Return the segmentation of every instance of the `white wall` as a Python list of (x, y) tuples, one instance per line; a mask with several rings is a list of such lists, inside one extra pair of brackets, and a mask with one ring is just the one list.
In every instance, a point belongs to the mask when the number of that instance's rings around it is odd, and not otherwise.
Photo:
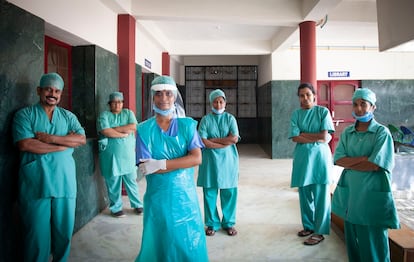
[[(349, 79), (356, 80), (379, 79), (414, 79), (414, 53), (382, 52), (375, 50), (328, 50), (318, 49), (317, 54), (317, 80), (340, 80)], [(298, 47), (281, 52), (275, 52), (272, 56), (272, 80), (296, 80), (300, 79), (300, 51)], [(333, 71), (343, 71), (351, 73), (349, 77), (328, 77), (328, 73)]]
[(262, 55), (264, 56), (260, 56), (259, 60), (258, 71), (258, 85), (259, 87), (272, 80), (272, 67), (273, 69), (272, 62), (272, 56), (270, 55)]
[(300, 80), (300, 55), (299, 50), (293, 50), (289, 49), (284, 51), (274, 52), (271, 56), (272, 71), (271, 80)]
[(72, 45), (80, 45), (79, 40), (84, 40), (83, 44), (92, 43), (116, 54), (117, 52), (117, 13), (114, 12), (98, 0), (73, 0), (69, 1), (65, 0), (46, 0), (38, 1), (16, 0), (9, 0), (9, 2), (41, 18), (50, 24), (61, 30), (70, 34), (76, 36), (75, 43), (70, 43), (70, 37), (66, 36), (62, 39)]
[(184, 67), (182, 64), (182, 60), (179, 59), (179, 57), (170, 57), (170, 76), (173, 77), (177, 84), (181, 85), (185, 85), (185, 74)]
[(369, 50), (365, 51), (361, 50), (342, 50), (335, 51), (323, 50), (319, 50), (317, 54), (317, 62), (318, 66), (317, 71), (317, 79), (320, 80), (333, 79), (328, 77), (328, 71), (350, 71), (350, 79), (359, 80), (384, 79), (414, 79), (414, 53), (388, 52), (379, 52), (376, 50)]
[[(46, 0), (38, 1), (16, 0), (10, 0), (9, 2), (41, 18), (51, 25), (51, 36), (72, 45), (80, 45), (93, 44), (105, 49), (117, 55), (117, 24), (118, 14), (127, 12), (123, 12), (123, 8), (131, 8), (127, 6), (121, 6), (116, 3), (98, 0), (73, 0), (69, 1), (65, 0)], [(164, 50), (160, 44), (148, 34), (146, 30), (137, 21), (136, 26), (136, 53), (135, 62), (143, 67), (143, 71), (161, 74), (162, 70), (162, 53)], [(151, 68), (145, 66), (145, 58), (151, 62)]]
[[(142, 66), (144, 72), (152, 72), (161, 75), (162, 71), (162, 52), (164, 52), (163, 48), (151, 36), (141, 24), (138, 21), (136, 24), (136, 42), (135, 59), (136, 63)], [(145, 59), (151, 62), (151, 68), (147, 67), (145, 64)]]

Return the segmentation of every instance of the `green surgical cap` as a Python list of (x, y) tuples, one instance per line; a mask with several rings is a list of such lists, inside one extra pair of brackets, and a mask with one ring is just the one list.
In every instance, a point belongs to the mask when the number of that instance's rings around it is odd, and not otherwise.
[(211, 103), (218, 97), (223, 97), (225, 101), (226, 99), (225, 93), (221, 90), (219, 89), (215, 89), (217, 90), (212, 91), (209, 96), (210, 103)]
[(55, 73), (49, 73), (42, 75), (39, 86), (40, 88), (53, 87), (59, 90), (63, 90), (64, 84), (64, 82), (62, 78), (59, 74)]
[(358, 88), (354, 93), (353, 98), (352, 96), (352, 101), (355, 102), (355, 100), (360, 99), (362, 99), (369, 102), (373, 105), (375, 105), (376, 101), (376, 96), (374, 92), (367, 88)]
[(154, 91), (171, 90), (176, 91), (177, 89), (177, 88), (176, 84), (172, 77), (166, 76), (157, 76), (151, 83), (151, 90)]
[(109, 97), (109, 102), (116, 100), (120, 100), (122, 101), (124, 100), (123, 95), (123, 93), (119, 92), (114, 92), (110, 94)]

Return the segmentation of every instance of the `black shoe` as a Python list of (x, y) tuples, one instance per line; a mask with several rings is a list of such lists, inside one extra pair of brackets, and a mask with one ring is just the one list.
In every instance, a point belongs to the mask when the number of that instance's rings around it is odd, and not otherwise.
[(111, 213), (112, 216), (118, 218), (122, 218), (126, 217), (126, 216), (122, 210), (114, 213)]
[(134, 212), (138, 215), (141, 215), (143, 212), (143, 208), (141, 207), (137, 208), (134, 208)]

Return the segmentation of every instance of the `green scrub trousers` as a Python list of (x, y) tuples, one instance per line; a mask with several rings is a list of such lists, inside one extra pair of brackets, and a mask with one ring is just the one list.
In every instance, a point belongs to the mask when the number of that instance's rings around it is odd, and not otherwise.
[[(75, 216), (76, 198), (52, 198), (54, 197), (34, 200), (29, 200), (19, 203), (20, 212), (25, 234), (23, 238), (25, 245), (24, 261), (30, 261), (45, 262), (49, 261), (49, 255), (53, 253), (53, 261), (67, 261), (69, 256), (71, 240), (75, 221)], [(43, 218), (50, 217), (50, 221)], [(51, 245), (51, 236), (54, 241)]]
[(323, 235), (330, 233), (330, 219), (331, 215), (330, 194), (330, 186), (326, 184), (314, 184), (298, 188), (300, 204), (302, 222), (304, 229), (313, 231), (317, 234)]
[[(236, 214), (237, 196), (238, 192), (237, 188), (222, 189), (212, 188), (203, 188), (204, 202), (204, 217), (205, 223), (207, 227), (212, 227), (216, 231), (220, 229), (220, 227), (225, 228), (229, 228), (235, 225), (236, 221)], [(220, 190), (220, 195), (221, 207), (223, 215), (222, 221), (220, 224), (220, 219), (217, 207), (217, 197)]]
[(124, 183), (130, 202), (131, 208), (138, 208), (143, 207), (143, 203), (139, 198), (138, 186), (136, 181), (137, 175), (136, 173), (130, 173), (130, 174), (119, 176), (105, 177), (105, 181), (107, 186), (108, 191), (108, 195), (110, 202), (110, 212), (115, 213), (122, 210), (123, 205), (122, 194), (121, 195), (122, 189), (122, 183)]
[(376, 261), (381, 262), (390, 261), (389, 251), (388, 232), (387, 228), (372, 226), (366, 226), (353, 224), (346, 221), (344, 222), (345, 230), (345, 238), (347, 250), (348, 258), (349, 261), (356, 262)]

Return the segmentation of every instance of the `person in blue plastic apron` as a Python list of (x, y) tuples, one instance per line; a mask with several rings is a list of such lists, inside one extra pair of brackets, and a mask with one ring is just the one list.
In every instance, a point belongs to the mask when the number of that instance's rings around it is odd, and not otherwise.
[(330, 195), (331, 173), (333, 165), (332, 160), (332, 153), (328, 144), (331, 138), (330, 134), (334, 132), (334, 128), (331, 116), (329, 110), (325, 107), (319, 106), (315, 104), (315, 97), (316, 93), (312, 84), (308, 83), (301, 83), (298, 88), (297, 93), (300, 103), (300, 108), (294, 111), (291, 117), (289, 137), (296, 145), (294, 151), (291, 183), (291, 187), (298, 187), (301, 216), (303, 230), (298, 232), (298, 236), (303, 237), (309, 236), (304, 242), (305, 245), (314, 245), (319, 243), (325, 239), (323, 235), (330, 234), (330, 216), (331, 208)]
[(71, 240), (75, 221), (76, 191), (77, 193), (75, 162), (72, 156), (74, 148), (86, 143), (85, 132), (75, 115), (69, 111), (58, 106), (64, 85), (63, 79), (56, 72), (42, 75), (37, 92), (40, 100), (37, 104), (23, 108), (16, 113), (13, 122), (13, 139), (20, 151), (19, 190), (19, 207), (21, 216), (24, 248), (23, 261), (49, 261), (49, 256), (53, 255), (53, 261), (67, 261), (69, 255)]
[(102, 112), (98, 119), (98, 131), (100, 135), (99, 143), (99, 156), (101, 172), (105, 179), (110, 203), (109, 208), (112, 215), (117, 218), (126, 217), (123, 211), (122, 190), (122, 183), (124, 185), (130, 201), (130, 204), (136, 214), (141, 214), (143, 211), (143, 204), (139, 197), (139, 190), (137, 182), (136, 158), (136, 154), (135, 150), (136, 142), (135, 136), (137, 123), (136, 117), (132, 111), (123, 107), (123, 94), (120, 92), (114, 92), (109, 95), (108, 105), (110, 110)]
[(181, 110), (176, 110), (177, 104), (175, 104), (178, 92), (175, 81), (171, 77), (165, 76), (158, 76), (151, 82), (151, 92), (153, 103), (154, 116), (138, 125), (137, 140), (137, 163), (140, 171), (146, 178), (147, 186), (144, 198), (145, 209), (143, 223), (143, 232), (140, 252), (135, 261), (148, 262), (154, 261), (165, 262), (171, 261), (190, 262), (195, 261), (199, 262), (208, 261), (206, 241), (199, 203), (194, 178), (194, 167), (200, 164), (202, 159), (201, 150), (203, 144), (197, 132), (197, 122), (191, 118), (176, 115)]
[(344, 220), (344, 231), (349, 261), (355, 262), (376, 261), (390, 261), (388, 237), (388, 228), (395, 229), (400, 228), (399, 221), (391, 190), (391, 174), (394, 164), (394, 153), (393, 140), (388, 128), (375, 121), (373, 113), (376, 108), (376, 94), (368, 88), (358, 88), (352, 97), (353, 105), (353, 116), (356, 120), (355, 124), (346, 127), (342, 133), (334, 155), (334, 161), (336, 165), (344, 167), (333, 196), (332, 211)]
[[(202, 151), (202, 163), (199, 168), (197, 183), (198, 186), (203, 187), (204, 209), (204, 216), (206, 228), (205, 232), (207, 236), (213, 236), (218, 229), (222, 228), (231, 236), (237, 235), (237, 231), (234, 226), (236, 222), (237, 190), (239, 174), (239, 157), (236, 144), (240, 139), (237, 122), (234, 116), (229, 113), (225, 112), (226, 100), (225, 94), (221, 89), (216, 89), (210, 93), (209, 98), (212, 111), (201, 119), (198, 131), (205, 147)], [(219, 191), (222, 214), (222, 222), (220, 219), (217, 207), (217, 199)]]

